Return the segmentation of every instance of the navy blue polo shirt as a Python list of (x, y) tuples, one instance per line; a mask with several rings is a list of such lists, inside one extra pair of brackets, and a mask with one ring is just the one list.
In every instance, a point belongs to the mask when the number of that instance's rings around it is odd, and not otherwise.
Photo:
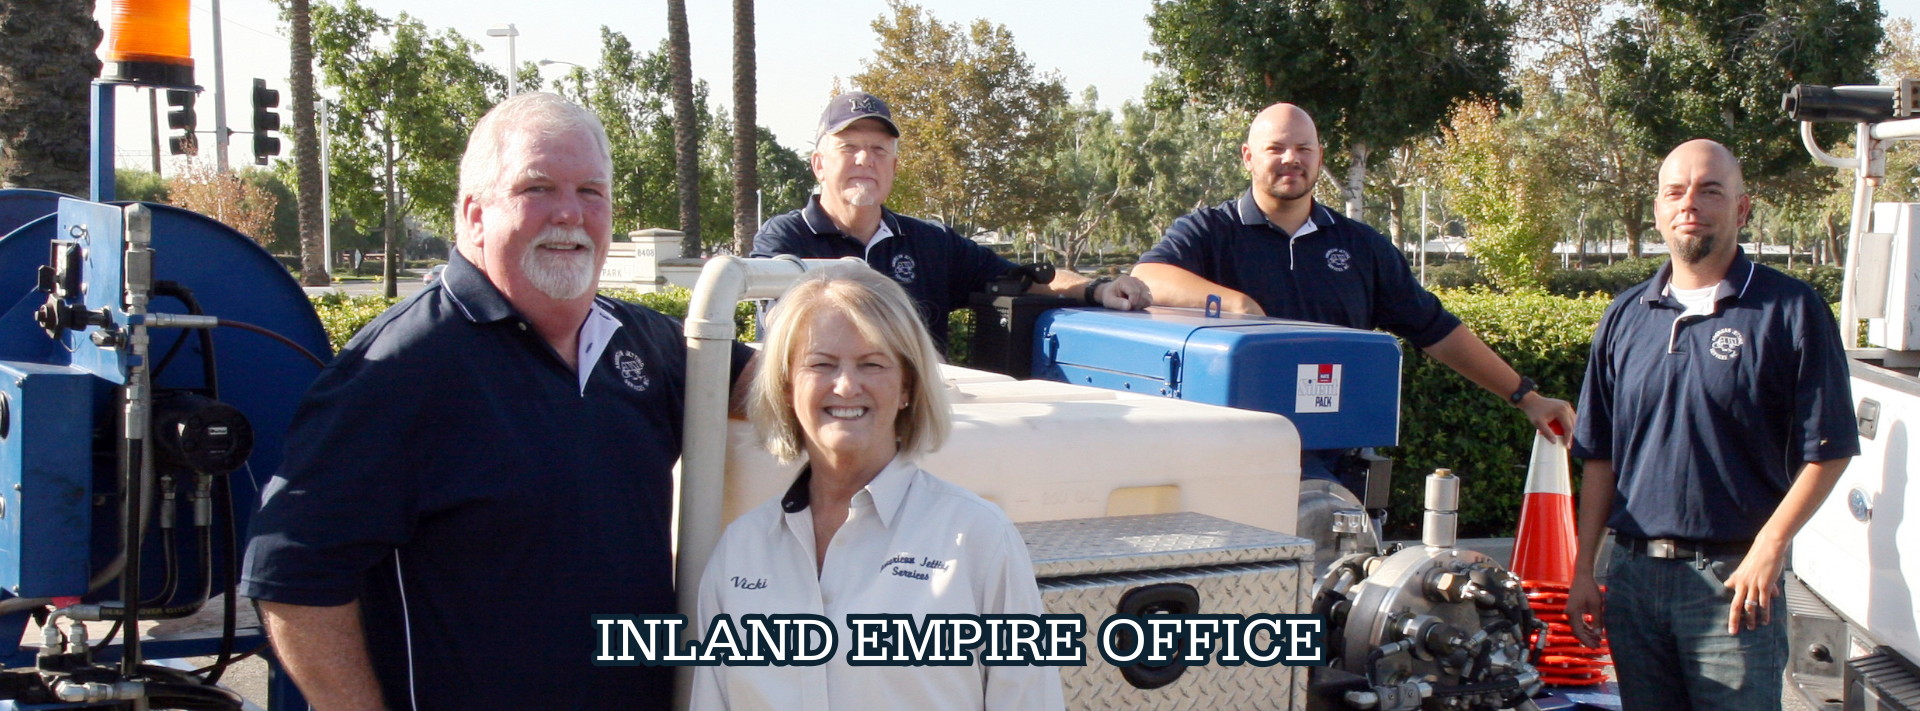
[(359, 600), (370, 653), (390, 709), (666, 707), (672, 677), (663, 669), (592, 666), (597, 640), (590, 615), (674, 613), (670, 543), (672, 468), (681, 450), (685, 341), (676, 321), (640, 306), (601, 297), (595, 305), (619, 321), (584, 383), (475, 267), (455, 252), (442, 280), (383, 313), (353, 339), (306, 393), (290, 430), (284, 466), (271, 480), (251, 524), (241, 595), (296, 605), (333, 606)]
[(1584, 459), (1612, 460), (1617, 484), (1608, 526), (1627, 536), (1732, 542), (1751, 541), (1773, 513), (1804, 463), (1850, 457), (1860, 453), (1846, 362), (1835, 317), (1810, 286), (1770, 268), (1753, 263), (1740, 252), (1731, 265), (1715, 313), (1680, 316), (1685, 308), (1667, 292), (1672, 264), (1616, 297), (1598, 325), (1580, 399), (1573, 454)]
[(821, 207), (817, 194), (802, 208), (769, 219), (756, 235), (751, 257), (768, 257), (789, 254), (808, 259), (863, 258), (870, 267), (900, 283), (913, 300), (937, 346), (944, 352), (948, 346), (948, 312), (967, 305), (971, 293), (984, 290), (989, 283), (1014, 268), (1013, 263), (943, 225), (903, 216), (882, 207), (882, 220), (893, 235), (868, 247), (839, 230)]
[(1141, 256), (1139, 262), (1169, 264), (1249, 296), (1270, 316), (1368, 330), (1383, 329), (1422, 349), (1438, 343), (1462, 323), (1417, 281), (1400, 251), (1374, 229), (1315, 202), (1309, 214), (1314, 231), (1292, 236), (1267, 221), (1249, 189), (1238, 198), (1194, 211), (1176, 220), (1156, 246)]

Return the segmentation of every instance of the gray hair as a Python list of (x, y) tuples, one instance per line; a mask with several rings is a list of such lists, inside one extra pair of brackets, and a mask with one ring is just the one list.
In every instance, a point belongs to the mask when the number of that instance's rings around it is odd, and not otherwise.
[(769, 317), (770, 331), (748, 402), (749, 418), (761, 436), (765, 447), (782, 462), (794, 462), (804, 455), (803, 433), (793, 401), (793, 363), (807, 333), (822, 312), (837, 311), (847, 316), (864, 339), (888, 349), (903, 364), (907, 406), (894, 423), (901, 456), (910, 459), (939, 448), (951, 430), (951, 413), (939, 371), (940, 357), (910, 298), (898, 283), (864, 265), (848, 263), (817, 268), (805, 275), (785, 293)]
[(603, 173), (612, 179), (612, 162), (609, 139), (603, 125), (593, 113), (556, 94), (545, 92), (527, 92), (506, 99), (489, 110), (475, 125), (460, 164), (459, 190), (455, 203), (456, 216), (467, 198), (489, 194), (497, 189), (504, 170), (501, 160), (507, 137), (516, 132), (526, 132), (549, 137), (585, 131), (598, 145)]

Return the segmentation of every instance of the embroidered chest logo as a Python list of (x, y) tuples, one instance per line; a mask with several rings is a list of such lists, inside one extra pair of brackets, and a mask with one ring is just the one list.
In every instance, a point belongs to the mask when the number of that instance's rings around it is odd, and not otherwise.
[(1714, 333), (1710, 342), (1710, 353), (1716, 358), (1722, 360), (1732, 360), (1738, 357), (1741, 348), (1745, 343), (1744, 337), (1738, 330), (1731, 328), (1722, 328)]
[(646, 392), (650, 386), (650, 378), (646, 373), (646, 366), (643, 360), (631, 351), (620, 350), (615, 353), (614, 362), (616, 368), (626, 385), (638, 392)]
[(1327, 261), (1328, 268), (1334, 271), (1343, 272), (1348, 270), (1351, 256), (1347, 251), (1337, 248), (1327, 250), (1325, 254)]
[(928, 581), (936, 574), (951, 571), (955, 561), (937, 559), (932, 557), (901, 554), (889, 558), (881, 567), (882, 575), (924, 581)]
[(891, 270), (895, 280), (904, 283), (911, 283), (915, 281), (916, 276), (915, 272), (916, 266), (915, 262), (911, 256), (906, 254), (901, 254), (894, 257), (891, 262)]

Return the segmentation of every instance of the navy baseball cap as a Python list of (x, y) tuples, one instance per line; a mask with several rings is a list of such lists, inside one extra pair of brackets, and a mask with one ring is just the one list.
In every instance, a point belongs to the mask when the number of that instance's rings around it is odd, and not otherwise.
[(874, 118), (883, 123), (887, 131), (895, 137), (900, 137), (900, 131), (892, 119), (888, 105), (877, 97), (862, 91), (853, 91), (834, 96), (822, 114), (816, 135), (816, 141), (827, 135), (838, 133), (857, 121), (866, 118)]

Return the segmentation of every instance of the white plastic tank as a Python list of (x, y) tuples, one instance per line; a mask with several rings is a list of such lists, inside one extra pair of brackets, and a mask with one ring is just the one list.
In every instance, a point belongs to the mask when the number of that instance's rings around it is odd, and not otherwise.
[[(1046, 381), (1012, 381), (1002, 376), (945, 366), (954, 412), (954, 430), (944, 447), (921, 460), (924, 469), (999, 504), (1015, 522), (1190, 511), (1289, 534), (1294, 533), (1299, 485), (1299, 439), (1293, 424), (1278, 415)], [(780, 465), (761, 448), (750, 423), (729, 421), (727, 480), (723, 518), (727, 523), (764, 501), (784, 494), (799, 467)]]

